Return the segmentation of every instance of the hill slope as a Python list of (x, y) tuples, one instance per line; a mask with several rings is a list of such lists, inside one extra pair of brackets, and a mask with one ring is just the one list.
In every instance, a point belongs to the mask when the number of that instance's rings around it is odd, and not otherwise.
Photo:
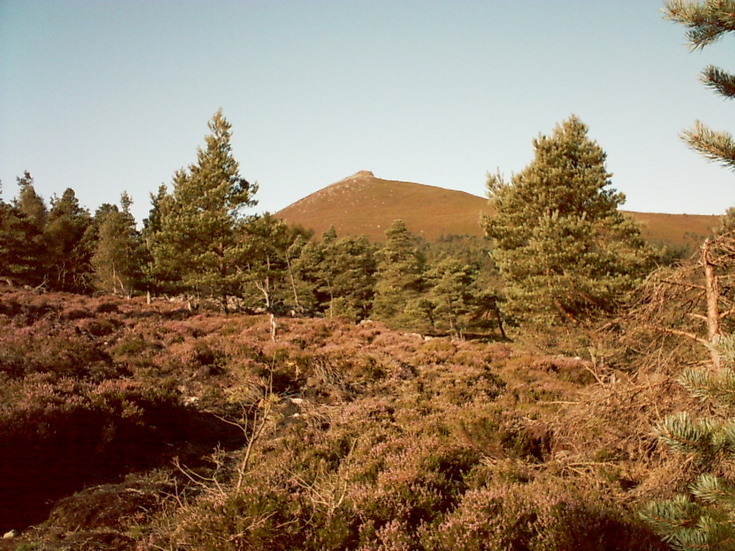
[(466, 341), (398, 333), (377, 322), (352, 323), (338, 318), (279, 318), (278, 334), (272, 338), (269, 316), (201, 311), (195, 314), (170, 301), (39, 293), (25, 290), (0, 293), (0, 442), (0, 497), (0, 535), (0, 551), (31, 549), (38, 551), (137, 551), (141, 549), (296, 549), (305, 551), (398, 549), (472, 551), (479, 549), (589, 549), (589, 541), (608, 551), (665, 551), (666, 547), (635, 514), (652, 497), (672, 493), (683, 470), (680, 459), (651, 451), (651, 426), (665, 414), (690, 407), (682, 388), (660, 370), (637, 378), (576, 357), (546, 356), (507, 342)]
[[(481, 214), (490, 214), (487, 199), (464, 192), (420, 184), (376, 178), (370, 171), (360, 171), (296, 202), (276, 213), (277, 218), (315, 230), (317, 237), (333, 225), (339, 235), (365, 235), (375, 241), (383, 240), (385, 231), (395, 219), (402, 219), (411, 232), (433, 241), (444, 235), (483, 235), (479, 223)], [(711, 228), (718, 226), (718, 217), (709, 215), (686, 215), (630, 212), (632, 216), (644, 223), (644, 235), (653, 242), (690, 246), (694, 245), (711, 233)]]
[(371, 240), (380, 241), (384, 238), (384, 232), (395, 219), (402, 219), (412, 232), (432, 241), (443, 235), (481, 235), (479, 221), (481, 213), (488, 213), (487, 200), (468, 193), (414, 183), (381, 179), (366, 171), (361, 171), (306, 197), (279, 211), (275, 216), (314, 230), (318, 236), (333, 225), (339, 235), (367, 235)]

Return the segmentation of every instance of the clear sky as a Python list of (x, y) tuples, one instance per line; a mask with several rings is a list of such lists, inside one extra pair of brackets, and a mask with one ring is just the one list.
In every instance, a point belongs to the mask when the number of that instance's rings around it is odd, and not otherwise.
[(709, 62), (735, 72), (734, 36), (692, 54), (685, 43), (685, 28), (662, 18), (663, 0), (351, 0), (154, 1), (0, 0), (0, 177), (5, 201), (16, 195), (15, 178), (27, 169), (35, 177), (36, 188), (47, 200), (71, 186), (83, 204), (92, 211), (103, 202), (117, 202), (123, 190), (133, 195), (135, 217), (142, 220), (150, 208), (149, 193), (170, 180), (175, 170), (194, 162), (212, 114), (220, 107), (233, 126), (233, 148), (244, 178), (260, 183), (258, 212), (276, 210), (360, 170), (371, 170), (379, 177), (440, 186), (484, 196), (487, 172), (517, 173), (533, 159), (532, 140), (575, 113), (590, 127), (590, 136), (606, 150), (614, 187), (627, 195), (627, 210), (718, 215), (735, 204), (735, 183), (730, 170), (707, 162), (686, 146), (677, 135), (699, 118), (716, 129), (735, 131), (735, 107), (700, 84), (697, 73)]

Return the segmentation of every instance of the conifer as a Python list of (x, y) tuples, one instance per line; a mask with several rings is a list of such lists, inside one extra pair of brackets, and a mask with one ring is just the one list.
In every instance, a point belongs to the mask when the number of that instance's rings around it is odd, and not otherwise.
[(42, 198), (36, 193), (30, 173), (26, 171), (23, 176), (16, 179), (20, 190), (18, 196), (10, 203), (0, 202), (0, 275), (18, 283), (36, 286), (44, 283), (49, 266), (44, 231), (48, 214), (48, 210)]
[[(688, 0), (671, 0), (665, 3), (665, 13), (667, 18), (687, 27), (687, 36), (691, 50), (698, 50), (717, 41), (727, 33), (735, 31), (735, 0), (706, 0), (701, 3)], [(685, 130), (682, 135), (683, 139), (695, 150), (711, 161), (717, 162), (731, 169), (735, 169), (735, 141), (729, 132), (713, 130), (701, 121), (696, 121), (691, 129)], [(720, 68), (710, 65), (701, 72), (701, 79), (705, 85), (719, 95), (728, 99), (735, 98), (735, 76)]]
[(679, 494), (670, 499), (651, 502), (642, 510), (641, 515), (674, 549), (685, 551), (705, 550), (714, 551), (723, 551), (735, 548), (735, 486), (731, 480), (715, 475), (709, 471), (720, 461), (730, 462), (735, 455), (735, 336), (730, 335), (719, 339), (712, 345), (719, 357), (720, 368), (712, 370), (704, 368), (688, 369), (679, 377), (679, 382), (696, 397), (709, 403), (715, 415), (703, 418), (698, 418), (685, 411), (668, 416), (655, 428), (660, 440), (674, 451), (695, 457), (702, 472), (689, 487), (689, 494)]
[(227, 309), (228, 297), (239, 292), (242, 285), (241, 272), (238, 268), (244, 248), (237, 236), (246, 219), (243, 210), (256, 204), (254, 197), (258, 187), (241, 177), (238, 163), (233, 156), (231, 144), (231, 126), (219, 109), (208, 124), (211, 133), (205, 137), (205, 146), (198, 149), (196, 163), (177, 171), (173, 177), (171, 194), (165, 192), (156, 196), (157, 203), (156, 220), (149, 223), (152, 227), (147, 236), (153, 267), (152, 272), (163, 274), (178, 284), (179, 289), (191, 295), (201, 295), (213, 297), (219, 300), (223, 308)]
[(433, 325), (430, 318), (430, 303), (422, 295), (424, 284), (423, 274), (425, 266), (425, 260), (418, 247), (418, 240), (407, 228), (403, 220), (396, 220), (385, 233), (387, 240), (377, 254), (377, 267), (375, 293), (373, 304), (373, 316), (395, 328), (407, 329), (405, 328), (422, 329)]
[(51, 208), (49, 212), (45, 229), (45, 238), (48, 248), (47, 257), (49, 261), (49, 277), (51, 286), (56, 289), (64, 291), (81, 292), (89, 290), (90, 286), (92, 245), (94, 237), (89, 234), (88, 230), (92, 222), (92, 218), (88, 210), (80, 205), (73, 189), (67, 188), (61, 197), (52, 197)]
[(130, 296), (138, 286), (141, 280), (141, 246), (140, 235), (136, 228), (135, 221), (130, 211), (131, 201), (127, 193), (123, 193), (121, 200), (121, 208), (99, 209), (96, 217), (99, 225), (96, 245), (91, 261), (94, 272), (94, 283), (97, 288), (106, 292)]
[(490, 175), (487, 186), (494, 214), (483, 218), (485, 233), (493, 242), (493, 255), (505, 283), (506, 301), (502, 304), (505, 315), (519, 323), (541, 328), (578, 323), (596, 314), (613, 311), (650, 265), (651, 256), (644, 244), (637, 224), (617, 209), (624, 201), (624, 195), (611, 188), (611, 176), (605, 167), (606, 155), (599, 145), (588, 138), (586, 125), (574, 115), (554, 129), (551, 136), (541, 136), (534, 141), (534, 161), (508, 183), (498, 175)]
[(296, 277), (296, 285), (300, 290), (303, 306), (312, 311), (331, 317), (345, 317), (357, 322), (365, 319), (370, 315), (374, 293), (376, 268), (374, 252), (374, 247), (365, 236), (357, 237), (348, 236), (338, 237), (335, 229), (331, 226), (322, 236), (322, 241), (306, 244), (301, 248), (293, 266)]

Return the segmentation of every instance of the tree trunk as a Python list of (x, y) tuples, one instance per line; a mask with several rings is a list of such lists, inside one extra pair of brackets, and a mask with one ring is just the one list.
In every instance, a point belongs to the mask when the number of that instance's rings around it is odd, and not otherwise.
[[(719, 305), (720, 291), (718, 278), (715, 272), (715, 267), (710, 257), (710, 251), (713, 241), (707, 238), (701, 248), (701, 260), (705, 276), (706, 301), (707, 307), (707, 319), (708, 341), (711, 345), (715, 344), (721, 335), (721, 314), (719, 310)], [(720, 356), (719, 352), (710, 346), (710, 352), (714, 368), (720, 368), (721, 364)]]

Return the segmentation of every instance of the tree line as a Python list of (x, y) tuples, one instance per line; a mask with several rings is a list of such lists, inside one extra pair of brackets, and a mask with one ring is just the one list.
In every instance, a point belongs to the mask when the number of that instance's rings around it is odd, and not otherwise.
[(130, 211), (131, 199), (124, 192), (118, 205), (102, 204), (92, 216), (78, 201), (72, 188), (50, 199), (50, 208), (36, 192), (29, 172), (18, 178), (19, 194), (10, 202), (0, 202), (2, 221), (0, 225), (0, 274), (13, 283), (69, 292), (144, 293), (214, 300), (225, 310), (238, 309), (346, 317), (357, 322), (369, 318), (383, 321), (397, 329), (460, 335), (468, 331), (503, 330), (503, 323), (541, 328), (577, 323), (614, 312), (654, 263), (658, 254), (642, 240), (638, 226), (618, 210), (625, 197), (612, 189), (603, 149), (588, 137), (588, 127), (575, 115), (557, 126), (551, 134), (534, 140), (535, 160), (508, 183), (499, 174), (488, 177), (488, 193), (494, 214), (481, 220), (487, 240), (454, 236), (430, 244), (414, 236), (400, 219), (387, 230), (384, 244), (371, 243), (366, 237), (338, 236), (333, 228), (316, 240), (310, 231), (265, 214), (247, 213), (255, 205), (258, 186), (243, 178), (231, 148), (231, 126), (220, 109), (208, 123), (209, 131), (194, 163), (175, 172), (170, 185), (162, 185), (151, 197), (151, 209), (140, 231)]
[(482, 218), (487, 240), (456, 236), (429, 243), (415, 237), (399, 219), (387, 230), (384, 244), (371, 243), (364, 237), (338, 236), (333, 228), (316, 240), (309, 230), (288, 224), (268, 214), (254, 215), (246, 212), (256, 205), (257, 186), (243, 178), (231, 149), (231, 126), (220, 110), (211, 118), (204, 146), (198, 148), (196, 162), (175, 172), (170, 186), (162, 185), (151, 197), (151, 210), (139, 232), (130, 211), (131, 199), (123, 193), (119, 205), (104, 204), (92, 215), (80, 206), (72, 189), (52, 198), (50, 209), (35, 191), (30, 173), (18, 178), (19, 194), (12, 202), (2, 202), (2, 275), (16, 283), (63, 291), (82, 292), (98, 291), (128, 295), (141, 292), (216, 300), (225, 311), (233, 308), (276, 312), (288, 310), (314, 315), (341, 316), (357, 321), (371, 317), (401, 329), (458, 334), (495, 328), (503, 335), (503, 324), (539, 329), (581, 323), (616, 311), (661, 255), (644, 242), (637, 225), (618, 210), (625, 197), (612, 189), (603, 149), (589, 137), (586, 125), (574, 115), (534, 142), (534, 161), (508, 183), (499, 175), (489, 175), (487, 186), (493, 215)]
[(497, 328), (499, 316), (486, 317), (487, 306), (496, 304), (496, 272), (486, 242), (468, 237), (453, 237), (432, 244), (415, 237), (399, 219), (387, 230), (384, 244), (371, 243), (366, 237), (338, 236), (333, 228), (316, 240), (310, 230), (284, 222), (267, 213), (257, 215), (246, 212), (256, 205), (257, 186), (243, 178), (231, 149), (231, 126), (220, 110), (210, 119), (204, 145), (198, 149), (196, 162), (175, 172), (170, 186), (162, 185), (151, 197), (151, 210), (139, 230), (131, 213), (131, 198), (124, 192), (118, 204), (102, 204), (92, 215), (77, 199), (73, 188), (51, 198), (49, 207), (38, 194), (28, 171), (16, 180), (20, 191), (12, 201), (0, 201), (0, 276), (12, 285), (39, 287), (46, 290), (81, 293), (101, 292), (130, 296), (143, 293), (216, 301), (223, 310), (269, 311), (345, 317), (357, 322), (369, 318), (381, 320), (396, 328), (457, 334), (470, 330), (485, 331), (494, 324)]

